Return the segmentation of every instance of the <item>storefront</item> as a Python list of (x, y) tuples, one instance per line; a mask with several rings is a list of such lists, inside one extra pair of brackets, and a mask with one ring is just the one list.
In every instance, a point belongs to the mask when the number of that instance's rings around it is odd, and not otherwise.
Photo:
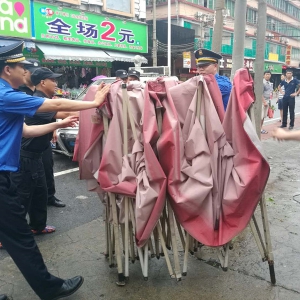
[(280, 84), (281, 80), (281, 74), (283, 73), (282, 69), (283, 65), (283, 63), (271, 61), (265, 61), (264, 66), (264, 71), (269, 70), (270, 70), (271, 74), (272, 74), (271, 78), (271, 82), (273, 82), (274, 88), (275, 89)]
[[(224, 55), (223, 57), (224, 58), (220, 60), (220, 65), (219, 74), (222, 75), (226, 76), (230, 78), (231, 76), (233, 60), (232, 62), (232, 56), (228, 56)], [(251, 74), (253, 75), (254, 71), (254, 59), (252, 58), (245, 57), (244, 60), (244, 67), (248, 69)]]
[[(39, 59), (43, 65), (63, 74), (59, 82), (59, 87), (66, 86), (70, 88), (78, 88), (82, 85), (90, 83), (92, 78), (98, 75), (115, 76), (113, 68), (118, 68), (118, 62), (122, 63), (127, 62), (133, 67), (137, 54), (143, 64), (147, 63), (147, 59), (142, 54), (148, 52), (148, 35), (147, 24), (143, 23), (75, 10), (60, 6), (27, 0), (21, 0), (19, 4), (23, 6), (23, 12), (11, 9), (5, 13), (5, 23), (0, 13), (0, 20), (5, 26), (0, 28), (0, 47), (18, 40), (25, 39), (25, 46), (24, 53), (25, 57)], [(6, 19), (11, 13), (11, 23)], [(8, 0), (13, 6), (13, 1)]]

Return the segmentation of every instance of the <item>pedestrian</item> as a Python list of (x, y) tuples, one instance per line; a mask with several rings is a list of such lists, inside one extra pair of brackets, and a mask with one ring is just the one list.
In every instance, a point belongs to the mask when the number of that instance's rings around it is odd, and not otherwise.
[(270, 81), (271, 77), (271, 73), (270, 70), (266, 70), (265, 72), (264, 70), (263, 86), (262, 105), (261, 124), (261, 134), (267, 134), (268, 132), (262, 128), (264, 121), (265, 118), (267, 117), (270, 100), (272, 96), (273, 89), (273, 85)]
[(194, 52), (194, 53), (196, 61), (197, 72), (201, 75), (214, 74), (219, 87), (222, 97), (225, 112), (227, 107), (232, 87), (232, 85), (228, 77), (219, 75), (218, 72), (218, 63), (221, 58), (222, 60), (222, 56), (219, 54), (207, 49), (199, 49)]
[(23, 84), (19, 87), (19, 91), (20, 90), (28, 95), (33, 95), (34, 91), (35, 91), (35, 87), (32, 82), (31, 79), (31, 75), (36, 69), (41, 67), (39, 60), (35, 59), (26, 59), (32, 64), (24, 65), (24, 66), (26, 70), (24, 78), (24, 84)]
[[(283, 116), (283, 106), (282, 101), (284, 94), (285, 90), (284, 85), (280, 86), (282, 87), (278, 86), (278, 99), (276, 103), (278, 104), (278, 108), (280, 112), (280, 122), (282, 122)], [(285, 81), (285, 74), (282, 74), (281, 77), (281, 82), (284, 81)]]
[(299, 85), (300, 81), (297, 79), (293, 77), (293, 70), (291, 69), (287, 69), (286, 72), (286, 79), (280, 83), (279, 88), (280, 92), (283, 93), (281, 89), (282, 86), (284, 86), (284, 95), (282, 101), (283, 107), (283, 111), (282, 124), (279, 128), (283, 128), (287, 127), (287, 122), (288, 110), (290, 114), (290, 124), (289, 128), (291, 131), (294, 127), (294, 123), (295, 113), (294, 111), (295, 107), (295, 98), (300, 92), (300, 90), (296, 91), (298, 85)]
[[(69, 296), (78, 290), (83, 282), (83, 277), (79, 276), (65, 280), (51, 275), (48, 271), (26, 219), (24, 208), (21, 204), (16, 189), (10, 178), (10, 173), (18, 171), (21, 140), (22, 133), (27, 137), (43, 135), (58, 128), (57, 122), (38, 126), (28, 126), (23, 123), (25, 115), (33, 116), (36, 112), (59, 111), (75, 111), (99, 107), (103, 102), (109, 90), (109, 85), (100, 85), (93, 101), (79, 101), (60, 99), (50, 99), (31, 96), (16, 90), (24, 81), (24, 64), (31, 64), (25, 60), (22, 51), (24, 42), (20, 42), (0, 48), (0, 146), (1, 150), (0, 157), (0, 239), (9, 254), (31, 287), (42, 300), (53, 300)], [(76, 119), (74, 116), (60, 122), (65, 125)], [(2, 294), (3, 299), (7, 297)]]
[(136, 70), (132, 69), (128, 71), (128, 78), (127, 82), (134, 81), (140, 81), (140, 72)]
[[(66, 205), (59, 199), (55, 195), (56, 191), (55, 187), (55, 183), (53, 171), (54, 164), (51, 144), (50, 140), (49, 146), (44, 152), (43, 150), (42, 158), (47, 185), (48, 193), (48, 205), (58, 207), (65, 207)], [(26, 72), (24, 78), (24, 84), (19, 87), (19, 89), (29, 95), (33, 95), (36, 89), (34, 85), (31, 80), (31, 76), (33, 72), (41, 67), (39, 60), (35, 59), (28, 59), (27, 61), (32, 62), (32, 65), (25, 65)], [(53, 132), (53, 138), (57, 137), (56, 136), (56, 131)], [(25, 123), (27, 123), (26, 118), (29, 117), (25, 117)]]
[(119, 80), (119, 79), (123, 81), (125, 83), (127, 83), (128, 75), (127, 71), (122, 69), (120, 69), (116, 71), (115, 74), (117, 80)]

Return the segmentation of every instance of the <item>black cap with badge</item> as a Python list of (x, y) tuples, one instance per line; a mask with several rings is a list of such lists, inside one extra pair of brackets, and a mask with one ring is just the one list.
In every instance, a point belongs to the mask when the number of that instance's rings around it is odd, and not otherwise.
[(32, 64), (30, 65), (25, 65), (25, 69), (29, 71), (31, 73), (32, 73), (37, 69), (41, 67), (41, 64), (39, 60), (35, 59), (28, 59), (26, 60)]
[(197, 66), (205, 65), (211, 63), (209, 64), (217, 63), (222, 57), (221, 55), (217, 53), (207, 49), (199, 49), (194, 52), (196, 63)]
[(119, 78), (123, 79), (128, 77), (127, 71), (122, 69), (120, 69), (115, 72), (115, 77), (119, 77)]
[(0, 64), (4, 64), (17, 63), (27, 64), (31, 65), (31, 63), (25, 59), (24, 54), (23, 56), (24, 41), (22, 41), (20, 42), (14, 43), (10, 45), (6, 46), (0, 48)]
[(63, 75), (61, 74), (55, 73), (53, 72), (49, 69), (45, 67), (40, 67), (42, 68), (37, 68), (31, 75), (31, 80), (33, 84), (33, 85), (37, 86), (42, 80), (49, 79), (54, 79), (59, 77)]
[(128, 75), (129, 76), (135, 76), (139, 81), (140, 76), (140, 72), (136, 70), (133, 69), (129, 70)]

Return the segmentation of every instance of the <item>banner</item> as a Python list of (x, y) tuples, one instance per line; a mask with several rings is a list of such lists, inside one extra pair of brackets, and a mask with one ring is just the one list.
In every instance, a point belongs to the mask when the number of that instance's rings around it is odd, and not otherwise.
[(61, 66), (70, 66), (91, 67), (100, 67), (109, 68), (113, 67), (111, 62), (91, 61), (83, 61), (63, 60), (46, 60), (43, 53), (40, 49), (40, 48), (34, 45), (33, 47), (26, 47), (26, 43), (23, 52), (24, 56), (28, 59), (31, 58), (36, 59), (40, 61), (42, 65)]
[(183, 68), (191, 68), (191, 53), (189, 52), (183, 52)]
[(14, 37), (31, 38), (32, 33), (31, 30), (30, 3), (30, 0), (20, 0), (16, 1), (12, 0), (0, 0), (0, 35)]
[(146, 24), (132, 22), (84, 12), (74, 10), (63, 7), (63, 8), (43, 3), (34, 2), (34, 19), (35, 37), (37, 41), (41, 41), (79, 46), (93, 47), (112, 50), (116, 50), (129, 52), (148, 53), (148, 33)]

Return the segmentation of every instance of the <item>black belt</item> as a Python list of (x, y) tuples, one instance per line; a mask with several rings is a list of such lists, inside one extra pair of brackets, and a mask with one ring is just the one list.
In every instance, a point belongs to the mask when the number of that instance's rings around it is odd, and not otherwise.
[(20, 155), (23, 157), (34, 159), (39, 159), (41, 158), (43, 153), (41, 152), (42, 153), (38, 153), (26, 151), (22, 149), (20, 151)]

